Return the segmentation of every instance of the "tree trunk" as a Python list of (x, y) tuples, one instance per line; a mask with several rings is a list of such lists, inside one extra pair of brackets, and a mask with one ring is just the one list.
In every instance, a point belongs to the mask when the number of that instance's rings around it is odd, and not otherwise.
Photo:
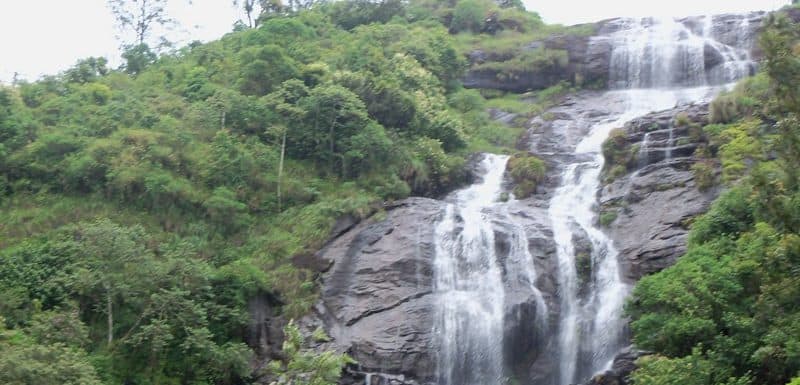
[(331, 172), (335, 175), (335, 161), (336, 156), (335, 149), (335, 126), (337, 121), (338, 115), (338, 110), (334, 107), (334, 115), (330, 125), (329, 132), (329, 140), (331, 163)]
[(141, 12), (137, 30), (137, 36), (139, 43), (140, 48), (144, 43), (144, 41), (148, 27), (147, 16), (147, 0), (142, 0), (140, 11)]
[(245, 0), (245, 4), (244, 6), (248, 21), (248, 25), (251, 29), (255, 26), (253, 24), (252, 13), (254, 9), (253, 0)]
[(106, 287), (106, 299), (107, 321), (107, 326), (108, 330), (107, 341), (109, 348), (113, 341), (113, 313), (112, 294), (110, 289)]
[(286, 138), (288, 129), (284, 128), (282, 138), (281, 149), (278, 174), (277, 189), (278, 213), (282, 212), (282, 196), (281, 194), (282, 178), (284, 163), (285, 152), (286, 142)]

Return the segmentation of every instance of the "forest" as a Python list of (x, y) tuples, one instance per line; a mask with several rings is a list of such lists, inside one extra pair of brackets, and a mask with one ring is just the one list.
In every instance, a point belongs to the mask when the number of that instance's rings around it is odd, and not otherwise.
[(120, 9), (121, 22), (132, 25), (137, 38), (124, 47), (122, 68), (109, 68), (105, 58), (86, 58), (60, 74), (0, 88), (0, 366), (0, 384), (245, 384), (261, 376), (281, 374), (286, 381), (319, 384), (334, 383), (347, 356), (305, 353), (290, 324), (283, 360), (253, 373), (251, 366), (256, 352), (245, 343), (249, 319), (247, 299), (266, 294), (286, 321), (306, 314), (317, 297), (314, 273), (293, 262), (321, 247), (338, 217), (380, 215), (384, 203), (412, 195), (437, 196), (465, 182), (465, 158), (479, 150), (510, 151), (520, 130), (491, 122), (481, 94), (458, 85), (467, 64), (451, 33), (463, 28), (477, 28), (488, 6), (526, 28), (545, 28), (536, 15), (523, 11), (519, 3), (498, 5), (471, 0), (450, 7), (436, 1), (357, 1), (291, 4), (243, 2), (254, 19), (214, 42), (158, 51), (134, 13)]
[[(137, 36), (123, 48), (123, 66), (111, 69), (104, 58), (85, 58), (63, 73), (0, 88), (0, 384), (247, 384), (269, 379), (279, 384), (336, 384), (343, 366), (355, 363), (348, 355), (310, 350), (294, 321), (309, 313), (318, 296), (317, 272), (301, 262), (324, 244), (338, 218), (382, 216), (387, 204), (410, 196), (439, 197), (468, 182), (467, 159), (476, 152), (515, 153), (523, 128), (493, 121), (489, 107), (534, 117), (556, 99), (583, 86), (565, 83), (523, 96), (463, 88), (460, 80), (468, 66), (465, 53), (477, 47), (502, 51), (525, 39), (554, 33), (587, 33), (546, 24), (518, 1), (461, 0), (309, 1), (237, 1), (249, 17), (217, 41), (160, 49), (149, 29), (120, 7), (117, 19)], [(761, 71), (712, 103), (712, 121), (702, 129), (707, 159), (694, 167), (697, 177), (726, 188), (709, 212), (693, 221), (689, 251), (675, 266), (640, 281), (627, 307), (636, 346), (653, 353), (640, 359), (633, 384), (800, 384), (800, 87), (800, 29), (778, 15), (771, 17), (760, 42), (766, 57)], [(248, 343), (249, 300), (267, 296), (285, 325), (283, 355), (260, 367), (257, 347)], [(529, 194), (544, 174), (544, 165), (533, 156), (517, 155), (512, 175), (519, 195)], [(564, 59), (564, 51), (542, 50), (488, 65), (511, 71), (520, 66), (553, 65)], [(324, 330), (309, 338), (326, 340)], [(129, 2), (110, 1), (122, 8)]]

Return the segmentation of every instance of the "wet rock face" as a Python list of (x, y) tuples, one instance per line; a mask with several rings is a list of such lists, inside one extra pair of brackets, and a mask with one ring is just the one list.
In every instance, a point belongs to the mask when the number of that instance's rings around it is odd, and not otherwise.
[(629, 377), (636, 369), (636, 360), (647, 353), (629, 348), (622, 351), (614, 360), (611, 369), (601, 374), (597, 375), (583, 385), (626, 385), (633, 384)]
[(422, 378), (432, 378), (435, 367), (431, 345), (432, 320), (433, 260), (435, 253), (433, 230), (441, 214), (442, 202), (430, 199), (412, 198), (390, 207), (386, 219), (379, 221), (369, 220), (356, 226), (335, 239), (328, 247), (321, 251), (319, 257), (332, 262), (331, 270), (323, 274), (321, 300), (316, 309), (316, 318), (326, 327), (333, 341), (330, 347), (346, 352), (359, 362), (360, 370), (366, 373), (378, 372)]
[(603, 211), (614, 211), (618, 218), (608, 226), (608, 230), (620, 251), (627, 278), (632, 281), (670, 266), (686, 251), (686, 243), (691, 219), (706, 212), (718, 194), (718, 190), (701, 191), (697, 188), (691, 167), (697, 160), (694, 155), (699, 140), (697, 130), (707, 122), (708, 105), (682, 106), (675, 109), (651, 114), (633, 121), (624, 127), (628, 147), (639, 147), (639, 163), (625, 175), (604, 186), (599, 198)]

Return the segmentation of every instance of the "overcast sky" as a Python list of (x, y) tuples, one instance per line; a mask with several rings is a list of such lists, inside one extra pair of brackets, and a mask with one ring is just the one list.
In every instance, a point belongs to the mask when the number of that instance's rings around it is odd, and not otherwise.
[[(9, 82), (17, 71), (23, 79), (34, 80), (44, 74), (54, 74), (69, 67), (79, 59), (91, 56), (106, 56), (114, 63), (119, 63), (117, 34), (112, 16), (104, 0), (0, 0), (0, 81)], [(539, 12), (548, 23), (574, 24), (620, 16), (679, 16), (742, 11), (775, 9), (790, 2), (787, 0), (544, 0), (524, 0), (529, 9)], [(218, 38), (231, 29), (234, 22), (243, 16), (231, 6), (231, 0), (193, 0), (191, 7), (186, 0), (170, 0), (170, 14), (182, 24), (182, 31), (174, 33), (173, 39), (182, 42), (197, 40), (207, 41)]]

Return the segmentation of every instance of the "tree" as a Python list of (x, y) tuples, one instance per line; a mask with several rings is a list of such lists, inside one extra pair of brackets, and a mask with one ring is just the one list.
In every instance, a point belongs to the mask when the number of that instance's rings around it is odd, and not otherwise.
[[(307, 112), (297, 106), (298, 101), (308, 95), (309, 90), (304, 83), (297, 79), (293, 79), (285, 82), (274, 92), (266, 96), (267, 106), (276, 112), (282, 118), (283, 122), (299, 122)], [(272, 127), (272, 134), (280, 138), (280, 156), (277, 179), (277, 194), (278, 212), (282, 211), (282, 185), (286, 147), (286, 142), (289, 129), (285, 124), (279, 123)]]
[(107, 344), (111, 345), (114, 340), (114, 309), (117, 298), (126, 297), (137, 291), (136, 285), (147, 285), (148, 267), (151, 256), (144, 246), (144, 231), (140, 226), (129, 228), (120, 226), (108, 220), (100, 220), (93, 223), (86, 224), (78, 228), (75, 235), (79, 242), (85, 256), (81, 262), (83, 266), (76, 275), (76, 285), (84, 292), (88, 294), (94, 291), (100, 295), (105, 303)]
[(233, 0), (233, 6), (237, 7), (241, 6), (244, 11), (246, 15), (248, 23), (248, 27), (253, 28), (258, 26), (258, 19), (256, 15), (255, 21), (253, 16), (257, 10), (258, 0)]
[(350, 150), (350, 138), (365, 128), (369, 121), (367, 111), (362, 100), (351, 91), (341, 86), (330, 84), (316, 87), (310, 91), (309, 96), (300, 101), (300, 106), (308, 112), (303, 129), (297, 135), (293, 135), (298, 142), (296, 146), (292, 146), (294, 151), (302, 152), (304, 156), (314, 159), (321, 164), (328, 165), (335, 172), (337, 165), (341, 168), (340, 176), (346, 173), (345, 153)]
[(90, 57), (90, 58), (79, 60), (75, 66), (67, 70), (64, 75), (65, 79), (69, 82), (81, 84), (91, 82), (100, 77), (105, 76), (108, 72), (107, 63), (107, 59), (103, 57)]
[(143, 44), (141, 45), (129, 46), (124, 49), (122, 56), (125, 61), (125, 71), (134, 75), (140, 73), (150, 65), (157, 59), (156, 54), (151, 50), (147, 44)]
[(460, 0), (453, 11), (453, 18), (450, 26), (452, 31), (456, 32), (467, 31), (478, 32), (483, 28), (484, 22), (490, 11), (493, 4), (487, 0)]
[(239, 82), (242, 93), (250, 95), (257, 95), (261, 96), (271, 92), (273, 88), (287, 80), (299, 76), (299, 71), (296, 61), (286, 53), (284, 49), (274, 44), (270, 44), (262, 47), (253, 47), (243, 50), (240, 57), (243, 64), (241, 68), (241, 76)]
[[(129, 46), (140, 46), (145, 45), (156, 27), (166, 27), (176, 24), (175, 20), (167, 16), (166, 11), (167, 0), (108, 0), (109, 6), (118, 24), (120, 30), (126, 32), (132, 32), (135, 38), (134, 42), (126, 45)], [(160, 43), (167, 42), (163, 36)]]
[(48, 385), (102, 385), (95, 370), (88, 356), (84, 351), (67, 347), (62, 344), (55, 344), (45, 345), (33, 343), (13, 344), (0, 341), (0, 383), (11, 385), (25, 385), (29, 384)]

